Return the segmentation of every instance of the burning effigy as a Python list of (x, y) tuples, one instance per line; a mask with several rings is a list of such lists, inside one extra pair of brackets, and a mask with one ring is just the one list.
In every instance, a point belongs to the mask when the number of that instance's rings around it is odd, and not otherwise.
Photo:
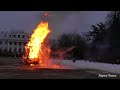
[(40, 66), (42, 68), (58, 68), (61, 67), (57, 64), (53, 63), (50, 59), (50, 53), (51, 51), (49, 45), (46, 45), (44, 42), (46, 38), (51, 31), (49, 28), (48, 23), (49, 22), (45, 22), (41, 21), (40, 23), (36, 28), (30, 38), (28, 43), (27, 43), (25, 47), (25, 51), (22, 57), (22, 65), (36, 66)]

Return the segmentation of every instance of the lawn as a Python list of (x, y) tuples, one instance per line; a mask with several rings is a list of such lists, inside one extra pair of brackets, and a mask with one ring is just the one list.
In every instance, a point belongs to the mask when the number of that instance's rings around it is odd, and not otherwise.
[[(27, 66), (23, 67), (19, 66), (19, 62), (21, 61), (21, 58), (17, 58), (5, 57), (0, 57), (0, 79), (109, 79), (109, 78), (101, 78), (97, 76), (100, 74), (114, 74), (112, 73), (111, 73), (99, 70), (91, 69), (75, 69), (77, 70), (73, 69), (48, 69), (35, 67), (33, 68), (34, 67), (29, 67)], [(118, 76), (113, 79), (120, 79), (120, 75), (119, 74), (115, 74)], [(110, 80), (111, 79), (113, 78), (110, 78)]]

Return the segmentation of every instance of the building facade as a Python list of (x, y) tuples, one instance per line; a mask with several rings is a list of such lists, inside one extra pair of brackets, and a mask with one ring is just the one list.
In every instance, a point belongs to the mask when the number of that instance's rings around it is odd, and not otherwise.
[(0, 35), (0, 50), (4, 52), (5, 53), (6, 52), (7, 53), (8, 52), (13, 54), (14, 55), (19, 55), (23, 54), (25, 45), (28, 43), (30, 36), (31, 35), (25, 32), (21, 32), (17, 31), (18, 32), (14, 31), (9, 31), (11, 32), (1, 32)]

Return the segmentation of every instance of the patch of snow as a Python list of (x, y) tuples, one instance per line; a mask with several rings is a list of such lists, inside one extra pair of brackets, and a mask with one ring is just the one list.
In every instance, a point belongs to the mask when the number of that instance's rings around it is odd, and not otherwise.
[(71, 60), (56, 60), (56, 62), (61, 62), (62, 65), (67, 65), (73, 67), (75, 69), (84, 69), (82, 68), (87, 69), (96, 69), (104, 71), (113, 72), (111, 73), (116, 73), (120, 74), (120, 65), (115, 64), (101, 63), (92, 62), (86, 61), (86, 62), (82, 60), (76, 60), (75, 63)]

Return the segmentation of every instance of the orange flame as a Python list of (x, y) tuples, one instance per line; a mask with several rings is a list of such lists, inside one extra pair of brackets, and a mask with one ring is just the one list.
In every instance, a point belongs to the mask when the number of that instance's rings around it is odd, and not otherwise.
[(48, 22), (45, 23), (41, 22), (34, 31), (34, 32), (31, 37), (30, 39), (30, 43), (29, 41), (28, 45), (30, 48), (31, 46), (29, 56), (28, 57), (32, 59), (32, 58), (36, 59), (34, 58), (38, 58), (39, 54), (40, 51), (42, 54), (41, 46), (42, 48), (42, 44), (44, 40), (48, 33), (50, 33), (50, 30), (48, 28)]
[(50, 59), (50, 49), (47, 44), (46, 46), (44, 42), (45, 40), (45, 39), (50, 32), (51, 32), (48, 26), (48, 22), (41, 22), (34, 31), (34, 33), (32, 34), (30, 39), (28, 43), (25, 47), (25, 54), (23, 56), (23, 60), (28, 62), (29, 64), (30, 62), (30, 66), (35, 66), (34, 63), (34, 62), (38, 62), (36, 63), (38, 64), (42, 67), (58, 68), (59, 68), (59, 65), (53, 64), (52, 60), (51, 62)]

